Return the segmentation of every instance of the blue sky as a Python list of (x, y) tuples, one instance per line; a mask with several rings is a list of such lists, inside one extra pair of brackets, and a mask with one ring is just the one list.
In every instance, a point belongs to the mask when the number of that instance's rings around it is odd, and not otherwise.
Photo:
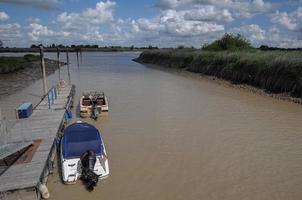
[(104, 0), (0, 0), (0, 38), (6, 46), (27, 47), (33, 44), (42, 43), (46, 45), (51, 44), (97, 44), (101, 46), (109, 45), (136, 46), (146, 46), (151, 45), (163, 47), (175, 47), (181, 45), (199, 47), (220, 37), (226, 32), (244, 35), (255, 47), (263, 44), (281, 47), (302, 47), (302, 0), (278, 0), (274, 1), (264, 0), (135, 0), (131, 1), (121, 0), (112, 1)]

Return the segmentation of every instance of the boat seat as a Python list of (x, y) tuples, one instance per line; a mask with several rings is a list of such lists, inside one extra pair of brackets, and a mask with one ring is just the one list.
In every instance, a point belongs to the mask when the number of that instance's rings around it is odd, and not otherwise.
[(104, 105), (104, 99), (97, 99), (97, 105)]
[(89, 99), (83, 99), (83, 103), (82, 101), (83, 106), (90, 106), (91, 104), (91, 100)]

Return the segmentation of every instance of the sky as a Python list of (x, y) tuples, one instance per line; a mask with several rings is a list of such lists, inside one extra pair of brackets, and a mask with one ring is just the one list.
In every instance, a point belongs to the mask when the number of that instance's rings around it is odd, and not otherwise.
[(291, 48), (302, 47), (302, 0), (172, 0), (72, 0), (0, 0), (0, 39), (5, 47), (28, 47), (32, 44), (38, 44), (49, 45), (54, 43), (67, 45), (76, 44), (96, 44), (100, 46), (143, 46), (176, 47), (181, 45), (188, 46), (200, 47), (222, 37), (226, 33), (241, 34), (256, 47), (262, 45)]

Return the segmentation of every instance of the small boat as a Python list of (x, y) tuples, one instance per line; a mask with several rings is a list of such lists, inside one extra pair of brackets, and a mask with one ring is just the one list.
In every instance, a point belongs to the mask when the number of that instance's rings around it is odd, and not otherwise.
[(95, 119), (96, 119), (101, 112), (108, 112), (109, 109), (107, 97), (105, 96), (104, 92), (97, 91), (94, 91), (90, 92), (84, 92), (80, 100), (80, 116), (83, 117), (91, 117)]
[(80, 177), (86, 185), (89, 190), (93, 190), (97, 183), (99, 179), (106, 179), (109, 175), (109, 165), (107, 156), (103, 140), (99, 131), (93, 126), (89, 124), (84, 122), (78, 121), (65, 128), (63, 136), (60, 142), (60, 152), (62, 172), (62, 179), (65, 184), (75, 184)]

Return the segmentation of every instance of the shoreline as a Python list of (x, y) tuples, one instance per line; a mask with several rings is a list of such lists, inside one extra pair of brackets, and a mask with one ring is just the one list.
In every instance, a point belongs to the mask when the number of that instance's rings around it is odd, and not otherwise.
[[(35, 81), (40, 80), (42, 77), (42, 71), (40, 61), (32, 61), (26, 64), (26, 67), (7, 73), (0, 74), (0, 99), (4, 98), (9, 95), (11, 95), (23, 89), (31, 84)], [(45, 58), (45, 62), (46, 74), (48, 76), (54, 73), (58, 68), (58, 66), (57, 61)], [(60, 64), (61, 68), (65, 63), (61, 62)]]
[(215, 77), (215, 79), (219, 79), (228, 81), (231, 84), (238, 87), (247, 87), (255, 93), (260, 93), (280, 99), (288, 99), (293, 102), (301, 104), (302, 92), (302, 60), (301, 58), (302, 52), (279, 52), (265, 51), (265, 52), (256, 50), (250, 51), (210, 51), (186, 49), (174, 49), (172, 50), (158, 50), (146, 51), (142, 53), (136, 58), (132, 60), (142, 64), (153, 64), (168, 68), (184, 70), (192, 73)]
[(168, 68), (162, 65), (138, 62), (139, 63), (145, 65), (145, 66), (157, 69), (164, 70), (170, 73), (180, 73), (183, 75), (188, 75), (192, 78), (202, 79), (212, 83), (215, 84), (239, 90), (257, 95), (261, 96), (265, 96), (274, 99), (297, 104), (302, 105), (302, 98), (297, 98), (293, 97), (286, 93), (281, 93), (277, 94), (269, 93), (265, 91), (264, 90), (250, 85), (244, 84), (234, 84), (230, 81), (225, 79), (210, 75), (206, 75), (201, 73), (197, 73), (186, 70), (188, 69), (172, 68)]

